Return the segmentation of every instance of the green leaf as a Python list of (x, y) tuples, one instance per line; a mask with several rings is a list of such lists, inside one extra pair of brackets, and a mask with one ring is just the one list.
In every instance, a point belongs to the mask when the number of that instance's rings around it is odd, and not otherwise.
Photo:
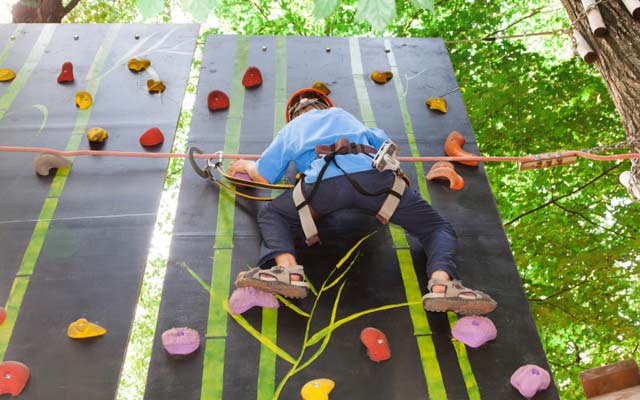
[(164, 8), (164, 0), (136, 0), (136, 7), (138, 8), (144, 19), (147, 19), (155, 16), (162, 12)]
[(219, 4), (219, 0), (182, 0), (182, 6), (184, 10), (188, 12), (193, 16), (196, 21), (202, 22), (206, 20), (209, 15)]
[(396, 16), (396, 9), (395, 0), (360, 0), (358, 4), (358, 9), (355, 18), (358, 20), (365, 20), (370, 23), (373, 28), (378, 31), (383, 31), (387, 26)]
[(411, 0), (411, 2), (415, 8), (425, 8), (431, 10), (433, 10), (434, 1), (432, 0)]
[(320, 19), (325, 18), (331, 15), (335, 10), (340, 0), (314, 0), (314, 7), (313, 14), (316, 19)]

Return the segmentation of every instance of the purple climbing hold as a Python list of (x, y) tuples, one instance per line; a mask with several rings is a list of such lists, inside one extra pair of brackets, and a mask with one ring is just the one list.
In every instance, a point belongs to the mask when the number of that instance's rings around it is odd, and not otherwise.
[(469, 316), (461, 318), (457, 321), (452, 330), (453, 337), (468, 346), (474, 348), (480, 347), (487, 342), (493, 340), (497, 337), (497, 330), (494, 324), (489, 318), (481, 316)]
[(525, 398), (530, 399), (539, 391), (545, 390), (549, 387), (551, 380), (550, 374), (544, 369), (536, 365), (529, 364), (521, 367), (513, 373), (510, 379), (510, 382)]
[(241, 314), (255, 306), (277, 309), (279, 307), (279, 303), (273, 294), (262, 291), (252, 287), (244, 287), (234, 290), (229, 300), (229, 308), (232, 314)]
[(162, 333), (162, 340), (163, 344), (168, 353), (174, 356), (185, 356), (191, 354), (199, 348), (200, 344), (200, 338), (199, 334), (196, 330), (186, 327), (180, 327), (178, 328), (172, 328)]

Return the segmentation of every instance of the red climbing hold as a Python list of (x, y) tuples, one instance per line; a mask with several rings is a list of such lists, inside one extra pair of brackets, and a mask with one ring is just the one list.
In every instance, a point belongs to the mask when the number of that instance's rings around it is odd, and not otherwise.
[(157, 146), (163, 143), (164, 137), (162, 133), (159, 128), (155, 127), (149, 129), (140, 136), (139, 141), (142, 146), (146, 147), (150, 147)]
[(213, 111), (220, 110), (229, 109), (229, 99), (227, 95), (223, 92), (218, 90), (213, 90), (215, 91), (210, 92), (208, 96), (208, 108)]
[(61, 72), (60, 73), (57, 79), (58, 84), (59, 83), (72, 82), (74, 81), (73, 69), (73, 65), (72, 63), (67, 61), (63, 63)]
[(247, 88), (250, 88), (260, 86), (262, 83), (262, 78), (260, 70), (256, 67), (252, 66), (253, 67), (248, 67), (246, 71), (242, 80), (242, 84)]
[(0, 307), (0, 325), (2, 325), (6, 318), (6, 310), (4, 308)]
[(30, 372), (28, 367), (22, 363), (14, 361), (8, 361), (0, 363), (0, 395), (5, 394), (10, 394), (14, 397), (18, 396), (25, 387), (30, 376)]
[(383, 332), (375, 328), (369, 327), (363, 329), (360, 335), (361, 342), (366, 346), (368, 355), (372, 361), (379, 362), (387, 360), (391, 358), (391, 354), (387, 338)]

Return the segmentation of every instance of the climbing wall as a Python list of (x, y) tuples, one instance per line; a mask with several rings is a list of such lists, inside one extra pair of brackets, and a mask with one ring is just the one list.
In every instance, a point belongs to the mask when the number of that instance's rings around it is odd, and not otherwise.
[[(227, 302), (236, 274), (252, 266), (258, 255), (260, 236), (254, 219), (262, 204), (230, 195), (197, 176), (189, 167), (185, 167), (145, 395), (146, 399), (296, 399), (303, 384), (315, 378), (329, 378), (337, 383), (330, 396), (335, 399), (522, 399), (509, 383), (510, 375), (523, 364), (536, 364), (549, 370), (483, 167), (456, 166), (467, 186), (458, 193), (439, 183), (426, 183), (424, 174), (432, 164), (407, 164), (403, 167), (414, 185), (454, 225), (459, 237), (457, 261), (462, 278), (467, 285), (487, 291), (500, 305), (489, 317), (498, 328), (498, 340), (474, 350), (452, 339), (451, 331), (456, 315), (426, 313), (419, 302), (426, 289), (425, 256), (416, 240), (395, 227), (381, 227), (372, 216), (349, 211), (330, 216), (319, 228), (324, 245), (300, 249), (299, 258), (317, 294), (285, 304), (276, 310), (254, 308), (235, 318), (227, 313)], [(189, 142), (207, 152), (257, 154), (265, 148), (284, 123), (283, 107), (289, 94), (318, 80), (327, 83), (334, 103), (362, 119), (367, 125), (383, 128), (401, 148), (400, 155), (443, 155), (443, 144), (450, 131), (459, 130), (467, 139), (466, 150), (478, 151), (443, 41), (438, 39), (384, 39), (209, 36), (206, 42)], [(202, 348), (188, 359), (172, 359), (164, 352), (159, 333), (176, 326), (190, 326), (202, 333)], [(380, 364), (371, 362), (359, 340), (361, 329), (371, 325), (387, 333), (393, 358)], [(208, 92), (218, 89), (230, 95), (229, 110), (212, 112), (206, 108)], [(259, 66), (265, 81), (259, 88), (246, 89), (239, 83), (248, 66)], [(427, 110), (424, 99), (446, 95), (449, 111), (444, 115)], [(385, 85), (377, 85), (367, 78), (373, 70), (391, 70), (395, 77)], [(375, 233), (359, 245), (339, 270), (339, 262), (359, 240), (370, 233)], [(553, 385), (536, 399), (556, 399), (558, 395)], [(350, 269), (337, 285), (331, 283), (351, 265)]]
[[(72, 166), (47, 177), (36, 176), (32, 164), (35, 154), (1, 153), (0, 161), (0, 302), (7, 310), (7, 319), (0, 327), (0, 361), (15, 360), (30, 366), (32, 377), (20, 399), (113, 399), (116, 393), (156, 216), (167, 165), (167, 160), (88, 157), (76, 157)], [(103, 127), (109, 135), (103, 150), (145, 151), (138, 142), (140, 135), (151, 127), (159, 127), (166, 137), (164, 143), (152, 151), (170, 151), (190, 69), (198, 30), (198, 25), (0, 25), (0, 68), (9, 68), (17, 72), (14, 81), (0, 83), (0, 146), (48, 147), (64, 150), (89, 149), (84, 133), (90, 127)], [(106, 336), (86, 342), (71, 341), (66, 335), (68, 323), (84, 317), (109, 329)], [(151, 68), (136, 75), (127, 69), (127, 61), (135, 56), (151, 59)], [(62, 85), (55, 81), (65, 61), (73, 62), (75, 82)], [(75, 106), (75, 93), (87, 90), (93, 97), (93, 106), (82, 111)], [(150, 78), (163, 80), (168, 88), (161, 94), (149, 94), (145, 83)]]

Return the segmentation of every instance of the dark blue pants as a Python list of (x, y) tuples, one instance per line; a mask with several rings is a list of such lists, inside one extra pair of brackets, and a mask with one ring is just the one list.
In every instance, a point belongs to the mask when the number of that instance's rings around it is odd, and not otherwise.
[[(456, 235), (451, 225), (445, 220), (413, 189), (407, 187), (391, 219), (391, 223), (398, 225), (419, 239), (427, 255), (427, 276), (437, 270), (443, 270), (453, 278), (458, 279), (454, 258), (455, 257)], [(300, 221), (292, 196), (292, 188), (269, 203), (259, 212), (258, 221), (263, 240), (258, 266), (265, 267), (273, 264), (274, 257), (283, 253), (296, 254), (294, 240), (296, 234), (303, 235)], [(366, 196), (355, 190), (345, 176), (341, 176), (323, 180), (309, 205), (318, 213), (324, 216), (341, 209), (356, 209), (365, 210), (375, 215), (386, 198), (386, 194), (377, 196)], [(394, 174), (390, 171), (380, 172), (373, 170), (349, 175), (366, 190), (371, 193), (390, 188), (393, 184)], [(313, 184), (304, 184), (305, 197), (311, 192)]]

